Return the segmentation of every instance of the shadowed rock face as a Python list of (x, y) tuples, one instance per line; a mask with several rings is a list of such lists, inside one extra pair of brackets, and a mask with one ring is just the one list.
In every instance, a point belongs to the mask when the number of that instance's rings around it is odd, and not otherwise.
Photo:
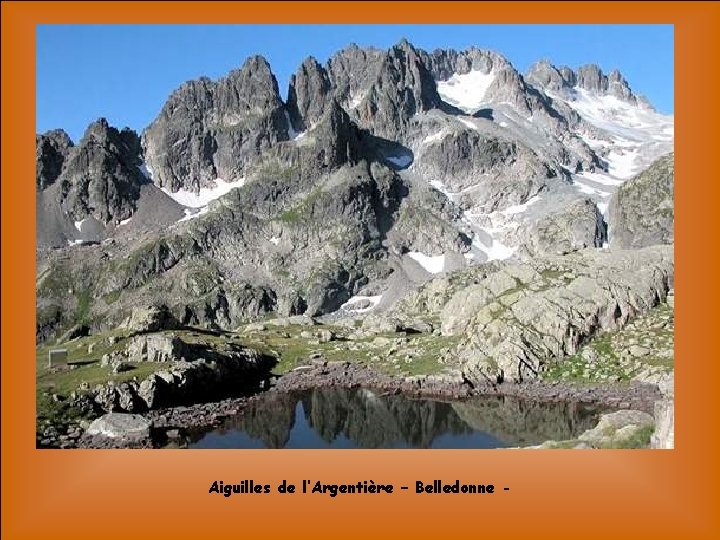
[(203, 78), (186, 83), (173, 93), (158, 116), (143, 133), (143, 147), (147, 164), (152, 173), (155, 184), (173, 191), (180, 189), (195, 191), (212, 183), (217, 177), (231, 182), (245, 176), (246, 166), (277, 142), (288, 140), (288, 122), (275, 78), (266, 60), (258, 55), (248, 59), (242, 67), (216, 82)]
[(140, 169), (140, 140), (135, 132), (126, 128), (120, 131), (110, 126), (105, 119), (101, 118), (89, 126), (80, 142), (68, 155), (65, 160), (62, 174), (58, 177), (60, 206), (67, 215), (76, 220), (81, 220), (91, 215), (102, 223), (126, 219), (132, 216), (139, 198), (141, 186), (147, 182)]
[(36, 189), (41, 190), (54, 183), (61, 173), (67, 158), (73, 146), (73, 143), (65, 131), (59, 129), (46, 132), (46, 133), (36, 136)]
[(674, 240), (674, 153), (657, 160), (647, 169), (624, 184), (612, 197), (609, 208), (610, 234), (611, 246), (625, 249), (639, 248), (656, 244), (671, 244)]

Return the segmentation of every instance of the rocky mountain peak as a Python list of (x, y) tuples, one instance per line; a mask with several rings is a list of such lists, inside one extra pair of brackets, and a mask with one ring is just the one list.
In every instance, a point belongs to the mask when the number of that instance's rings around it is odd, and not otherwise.
[(354, 43), (339, 51), (329, 59), (326, 68), (328, 75), (337, 97), (341, 103), (346, 104), (351, 108), (358, 105), (375, 81), (378, 72), (385, 56), (385, 51), (373, 47), (363, 48)]
[[(577, 88), (599, 96), (613, 96), (623, 101), (633, 104), (638, 104), (637, 96), (634, 95), (626, 79), (616, 68), (606, 75), (598, 65), (594, 64), (583, 65), (575, 71), (566, 66), (558, 68), (546, 60), (541, 60), (531, 66), (525, 77), (528, 82), (537, 88), (554, 95), (572, 99), (572, 90)], [(642, 107), (652, 109), (645, 99)]]
[(394, 140), (401, 138), (406, 129), (408, 120), (414, 115), (440, 106), (442, 102), (437, 92), (437, 88), (434, 78), (423, 62), (421, 55), (409, 42), (403, 41), (391, 48), (385, 55), (381, 63), (374, 82), (365, 97), (355, 110), (359, 122), (377, 135)]
[(637, 100), (630, 88), (627, 82), (618, 70), (613, 70), (606, 76), (598, 66), (594, 64), (589, 64), (580, 67), (577, 72), (577, 87), (599, 95), (609, 95), (628, 102), (635, 104)]
[(536, 87), (558, 94), (562, 94), (567, 89), (575, 85), (575, 77), (573, 72), (567, 68), (562, 68), (564, 71), (559, 70), (547, 60), (542, 60), (532, 65), (526, 74), (525, 79)]
[(607, 89), (607, 77), (605, 77), (601, 69), (595, 64), (586, 64), (577, 69), (577, 86), (580, 88), (599, 93), (604, 93)]
[(215, 105), (221, 113), (250, 114), (263, 114), (271, 110), (282, 107), (282, 102), (277, 81), (266, 58), (256, 55), (248, 58), (239, 70), (234, 70), (226, 77), (218, 81), (214, 90), (216, 96)]
[(446, 81), (454, 75), (462, 75), (474, 71), (479, 71), (484, 74), (488, 74), (495, 68), (500, 68), (510, 66), (509, 61), (499, 54), (492, 51), (480, 49), (474, 46), (460, 52), (453, 49), (439, 49), (430, 54), (425, 53), (424, 60), (436, 81)]
[(60, 203), (65, 212), (78, 221), (91, 216), (103, 223), (129, 218), (134, 211), (136, 202), (140, 194), (140, 186), (147, 181), (139, 169), (141, 162), (140, 153), (141, 149), (139, 135), (127, 127), (121, 131), (110, 125), (106, 118), (99, 118), (88, 126), (79, 144), (69, 156), (60, 178)]
[(115, 128), (111, 128), (106, 118), (102, 117), (94, 121), (89, 124), (85, 131), (83, 136), (83, 140), (94, 138), (102, 140), (107, 139), (110, 130)]
[(626, 101), (637, 101), (631, 90), (628, 83), (622, 75), (617, 69), (613, 69), (608, 75), (608, 93)]
[(154, 174), (155, 183), (172, 191), (183, 189), (196, 191), (220, 178), (232, 181), (243, 177), (247, 166), (263, 152), (277, 143), (288, 139), (288, 122), (284, 105), (280, 96), (277, 81), (264, 57), (256, 55), (248, 58), (241, 67), (215, 82), (204, 77), (184, 84), (171, 95), (157, 118), (148, 126), (143, 135), (143, 146), (146, 162)]
[(304, 131), (319, 119), (325, 110), (332, 93), (332, 86), (327, 72), (317, 61), (314, 57), (307, 57), (295, 74), (291, 76), (289, 85), (287, 106), (293, 128), (297, 131)]

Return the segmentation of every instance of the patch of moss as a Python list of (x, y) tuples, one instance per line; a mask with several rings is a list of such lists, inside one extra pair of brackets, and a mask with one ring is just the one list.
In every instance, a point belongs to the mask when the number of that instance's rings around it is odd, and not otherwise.
[(311, 214), (313, 207), (321, 197), (323, 192), (321, 188), (314, 188), (309, 194), (292, 208), (284, 211), (278, 215), (277, 219), (288, 224), (296, 224)]
[(289, 210), (281, 213), (277, 218), (281, 221), (290, 224), (294, 224), (300, 221), (301, 217), (300, 213), (296, 210)]
[(117, 290), (119, 291), (113, 291), (107, 294), (103, 297), (104, 302), (108, 305), (112, 305), (113, 304), (119, 299), (121, 295), (121, 291)]

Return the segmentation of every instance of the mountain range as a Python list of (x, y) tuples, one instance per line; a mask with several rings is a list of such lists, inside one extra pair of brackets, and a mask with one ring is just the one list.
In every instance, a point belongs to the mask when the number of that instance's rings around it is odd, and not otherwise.
[[(272, 315), (380, 320), (415, 302), (415, 315), (434, 313), (428, 291), (432, 278), (462, 281), (465, 270), (579, 257), (585, 262), (607, 254), (614, 262), (603, 267), (627, 273), (645, 264), (643, 257), (662, 266), (667, 257), (647, 247), (673, 243), (674, 118), (657, 112), (645, 97), (635, 94), (621, 73), (590, 65), (573, 69), (538, 60), (524, 75), (499, 53), (479, 49), (423, 51), (404, 40), (386, 50), (351, 45), (333, 55), (324, 65), (308, 57), (290, 79), (285, 101), (270, 66), (262, 56), (254, 56), (219, 80), (202, 78), (184, 83), (171, 94), (154, 120), (139, 134), (127, 128), (119, 130), (102, 118), (92, 123), (78, 142), (59, 129), (37, 135), (37, 341), (44, 342), (81, 323), (98, 330), (116, 327), (139, 304), (166, 304), (181, 323), (231, 329), (247, 321)], [(452, 318), (465, 308), (457, 304), (442, 321), (443, 331), (454, 332)]]

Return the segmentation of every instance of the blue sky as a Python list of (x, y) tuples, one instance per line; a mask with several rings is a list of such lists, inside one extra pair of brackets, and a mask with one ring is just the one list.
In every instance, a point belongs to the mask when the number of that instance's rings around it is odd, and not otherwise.
[(128, 126), (140, 132), (157, 115), (168, 95), (183, 82), (205, 75), (215, 79), (238, 67), (253, 53), (267, 57), (279, 84), (281, 95), (286, 98), (288, 80), (306, 56), (313, 55), (323, 64), (335, 51), (353, 42), (361, 46), (389, 47), (404, 37), (418, 47), (428, 50), (439, 48), (463, 49), (473, 45), (502, 52), (523, 74), (535, 60), (545, 58), (557, 65), (577, 66), (596, 62), (605, 72), (619, 68), (636, 93), (646, 94), (660, 112), (672, 113), (674, 109), (674, 46), (672, 25), (38, 25), (37, 30), (37, 105), (36, 128), (38, 133), (62, 126), (76, 142), (91, 121), (103, 115), (116, 127)]

